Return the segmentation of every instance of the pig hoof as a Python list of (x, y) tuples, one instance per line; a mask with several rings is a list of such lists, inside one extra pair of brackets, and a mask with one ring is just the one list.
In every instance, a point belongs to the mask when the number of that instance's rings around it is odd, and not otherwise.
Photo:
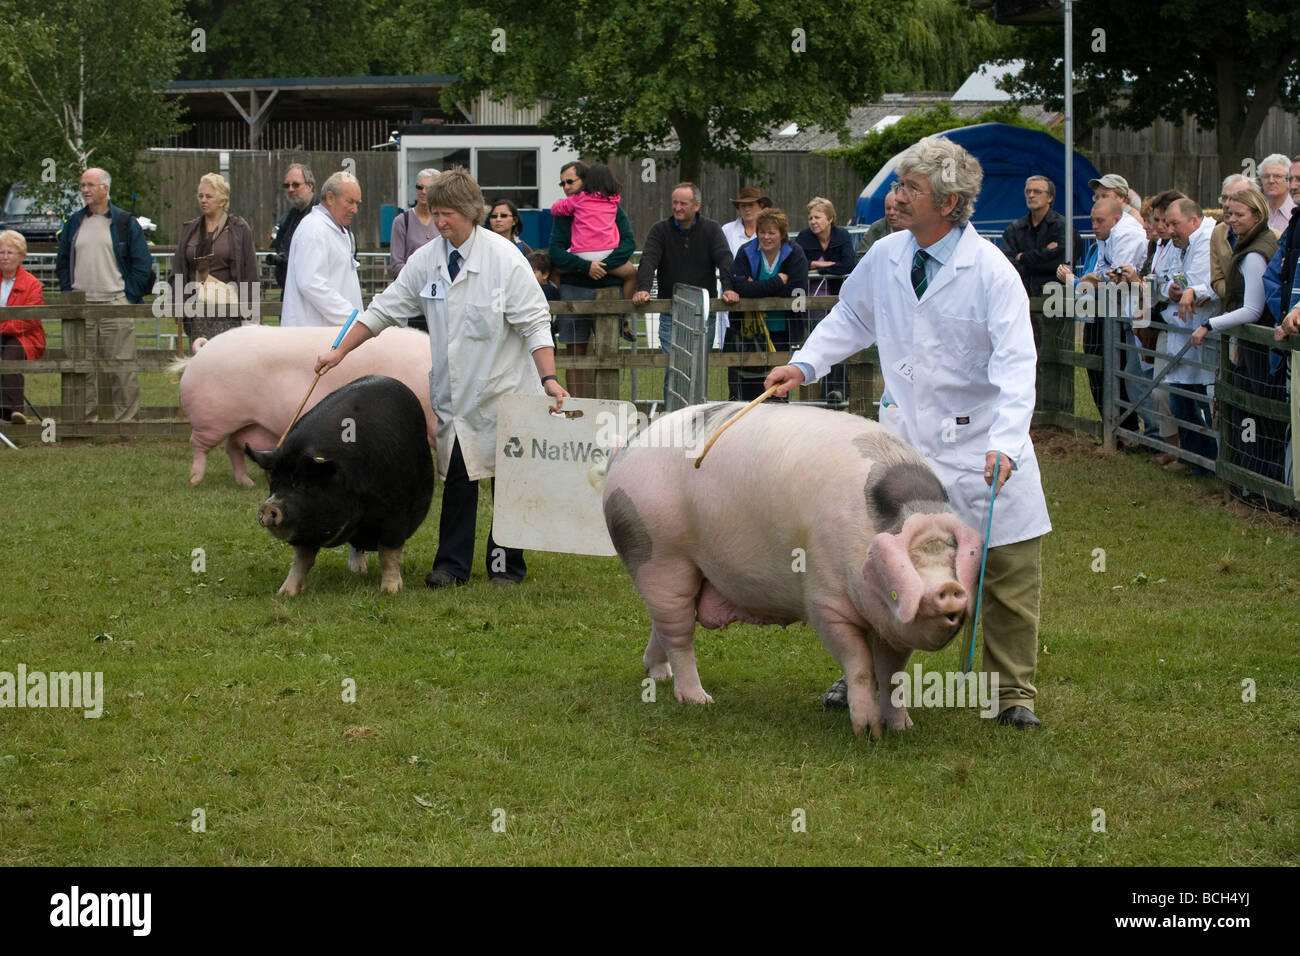
[(689, 691), (675, 688), (675, 695), (678, 701), (700, 704), (709, 704), (713, 703), (713, 698), (701, 688), (693, 691)]
[[(235, 480), (237, 484), (243, 487), (251, 488), (255, 486), (255, 482), (246, 475), (242, 476), (236, 476)], [(197, 483), (196, 481), (192, 481), (192, 483)]]
[(887, 722), (890, 729), (900, 731), (912, 728), (913, 724), (908, 713), (904, 710), (894, 714), (890, 715)]
[(394, 580), (386, 580), (381, 582), (381, 591), (390, 595), (394, 595), (400, 592), (403, 587), (402, 579), (398, 578)]
[(295, 597), (301, 594), (305, 586), (305, 582), (294, 582), (286, 581), (277, 592), (277, 596), (282, 596)]
[[(349, 570), (355, 574), (366, 574), (368, 567), (368, 562), (366, 552), (349, 546), (349, 558), (348, 562)], [(387, 590), (387, 582), (385, 582), (385, 589)], [(400, 582), (398, 586), (400, 589)]]
[[(879, 741), (883, 735), (883, 724), (877, 721), (870, 724), (870, 737), (872, 741)], [(863, 725), (853, 724), (853, 733), (857, 738), (862, 739), (866, 736), (868, 725), (864, 724)]]
[(648, 676), (657, 681), (671, 679), (672, 675), (671, 665), (666, 662), (651, 665), (646, 668), (646, 672)]

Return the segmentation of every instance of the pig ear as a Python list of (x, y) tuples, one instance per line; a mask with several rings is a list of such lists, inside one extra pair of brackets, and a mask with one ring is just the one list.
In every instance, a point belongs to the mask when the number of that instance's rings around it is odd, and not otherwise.
[(297, 464), (298, 472), (303, 475), (309, 476), (313, 478), (324, 479), (334, 474), (338, 465), (334, 460), (318, 454), (313, 450), (308, 448), (300, 455)]
[(922, 597), (923, 583), (913, 564), (908, 548), (900, 534), (880, 533), (872, 540), (862, 572), (866, 584), (891, 610), (901, 623), (908, 624), (915, 618)]
[(958, 580), (971, 598), (970, 609), (973, 613), (976, 588), (978, 583), (978, 573), (984, 545), (983, 539), (978, 533), (962, 522), (954, 513), (943, 513), (935, 516), (936, 524), (942, 529), (954, 535), (957, 541), (955, 556), (955, 573)]
[(244, 447), (244, 451), (247, 457), (248, 457), (268, 473), (272, 471), (277, 457), (277, 450), (263, 451), (254, 451), (249, 444), (245, 443)]

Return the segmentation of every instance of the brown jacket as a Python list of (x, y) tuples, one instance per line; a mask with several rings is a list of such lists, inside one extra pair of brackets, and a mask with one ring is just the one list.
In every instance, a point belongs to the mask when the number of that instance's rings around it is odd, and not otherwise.
[[(226, 221), (233, 249), (232, 275), (230, 279), (239, 285), (240, 304), (246, 307), (254, 296), (260, 297), (257, 287), (259, 271), (252, 231), (247, 222), (238, 216), (230, 215)], [(188, 242), (197, 230), (202, 217), (200, 216), (183, 224), (172, 265), (173, 282), (187, 283), (197, 281), (197, 264), (188, 258)], [(182, 287), (173, 286), (173, 302), (183, 303)]]

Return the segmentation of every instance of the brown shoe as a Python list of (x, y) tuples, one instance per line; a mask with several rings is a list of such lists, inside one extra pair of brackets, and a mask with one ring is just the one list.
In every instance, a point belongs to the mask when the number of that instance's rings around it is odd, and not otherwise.
[(26, 417), (20, 412), (14, 411), (9, 418), (9, 422), (14, 425), (25, 425), (27, 421)]
[(1163, 453), (1155, 456), (1152, 460), (1155, 465), (1162, 467), (1171, 463), (1178, 459), (1174, 453)]
[(1163, 466), (1163, 470), (1169, 472), (1182, 472), (1187, 470), (1188, 466), (1187, 464), (1181, 461), (1173, 461)]

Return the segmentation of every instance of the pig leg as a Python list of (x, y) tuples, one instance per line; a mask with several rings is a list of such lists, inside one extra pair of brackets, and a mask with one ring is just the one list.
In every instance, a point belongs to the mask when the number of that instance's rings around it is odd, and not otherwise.
[(234, 480), (243, 487), (253, 487), (255, 482), (247, 475), (246, 458), (243, 449), (246, 443), (255, 450), (267, 450), (275, 447), (280, 437), (258, 425), (249, 425), (235, 432), (226, 440), (226, 449), (232, 465)]
[(659, 640), (653, 628), (652, 633), (644, 654), (643, 661), (646, 674), (655, 680), (664, 680), (672, 677), (672, 668), (668, 662), (667, 649)]
[[(403, 585), (400, 571), (402, 562), (403, 550), (402, 546), (392, 549), (380, 545), (378, 550), (381, 568), (381, 590), (389, 594), (396, 594), (402, 589)], [(364, 561), (364, 551), (362, 557)]]
[(872, 740), (879, 740), (883, 734), (884, 726), (876, 698), (876, 677), (871, 650), (866, 635), (860, 627), (846, 621), (823, 619), (813, 623), (814, 629), (843, 669), (847, 685), (851, 725), (855, 736), (863, 737), (869, 726)]
[[(355, 574), (366, 574), (368, 567), (367, 557), (365, 551), (356, 548), (350, 544), (349, 549), (348, 565), (351, 572)], [(380, 551), (381, 557), (381, 566), (383, 562), (383, 551), (382, 547)]]
[(669, 557), (645, 564), (638, 570), (637, 583), (652, 619), (652, 634), (646, 653), (647, 669), (661, 666), (663, 655), (667, 658), (667, 672), (674, 676), (674, 694), (678, 700), (696, 703), (711, 703), (713, 698), (704, 691), (699, 679), (693, 644), (696, 616), (696, 602), (704, 576), (690, 560)]
[(208, 449), (195, 445), (189, 477), (189, 484), (196, 487), (202, 480), (204, 476), (206, 468), (206, 458)]
[(304, 590), (306, 577), (313, 566), (319, 549), (314, 547), (294, 546), (294, 559), (288, 575), (277, 594), (283, 596), (297, 596)]
[(913, 726), (906, 707), (895, 707), (892, 701), (893, 675), (904, 671), (910, 655), (910, 650), (901, 651), (872, 636), (872, 654), (874, 662), (881, 710), (885, 724), (892, 730), (906, 730)]

